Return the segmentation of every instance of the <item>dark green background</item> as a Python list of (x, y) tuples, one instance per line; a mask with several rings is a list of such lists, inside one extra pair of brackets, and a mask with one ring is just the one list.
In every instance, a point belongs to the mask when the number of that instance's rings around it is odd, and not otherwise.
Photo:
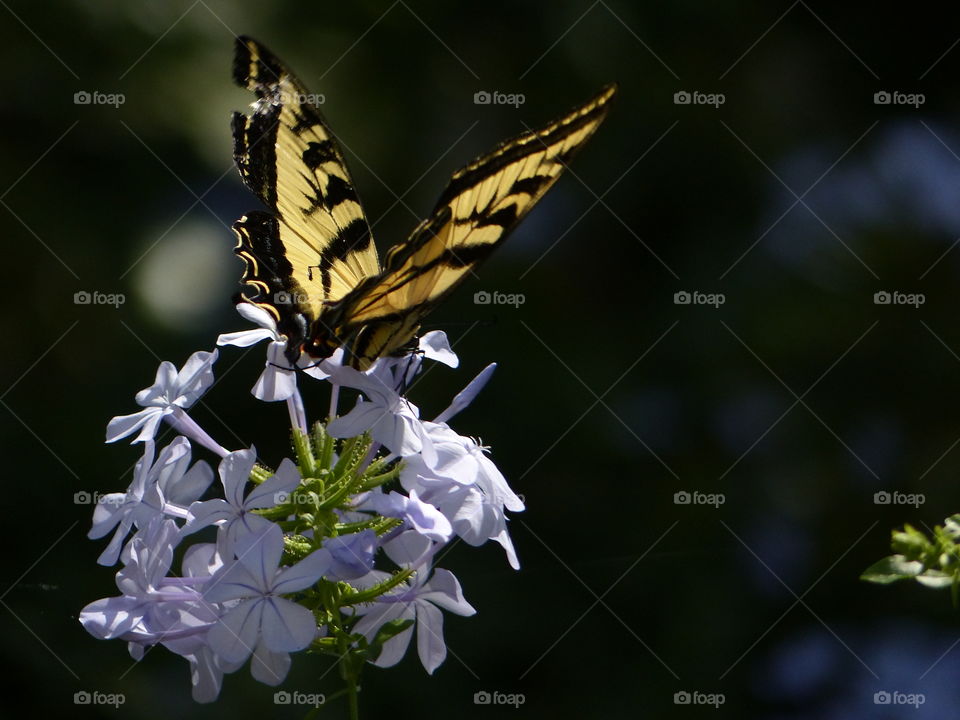
[[(510, 524), (524, 567), (514, 574), (497, 547), (456, 546), (441, 564), (455, 570), (479, 615), (447, 618), (448, 661), (431, 679), (410, 652), (399, 668), (368, 671), (361, 694), (366, 717), (389, 711), (427, 717), (944, 717), (958, 705), (959, 622), (946, 594), (909, 586), (880, 589), (857, 581), (861, 570), (887, 552), (889, 528), (905, 522), (930, 526), (957, 509), (960, 262), (960, 147), (957, 24), (936, 2), (845, 7), (823, 2), (630, 3), (623, 0), (465, 3), (437, 2), (2, 2), (0, 20), (3, 73), (0, 190), (4, 261), (2, 400), (5, 552), (2, 593), (4, 704), (26, 703), (24, 712), (74, 714), (74, 691), (124, 692), (126, 705), (104, 717), (298, 717), (244, 671), (229, 677), (215, 707), (191, 703), (186, 662), (161, 649), (134, 667), (122, 643), (94, 641), (75, 620), (85, 603), (115, 593), (112, 570), (94, 564), (103, 544), (86, 541), (91, 507), (72, 503), (74, 492), (124, 489), (138, 448), (102, 445), (109, 417), (134, 411), (133, 394), (150, 383), (159, 358), (177, 362), (244, 325), (229, 303), (241, 270), (228, 224), (257, 204), (232, 171), (228, 115), (250, 99), (230, 82), (233, 33), (253, 34), (292, 65), (311, 90), (327, 97), (323, 110), (341, 139), (382, 249), (397, 241), (429, 210), (451, 171), (504, 138), (550, 119), (614, 79), (621, 93), (608, 120), (557, 187), (500, 252), (429, 321), (455, 339), (462, 369), (436, 368), (412, 393), (429, 418), (485, 363), (500, 363), (495, 379), (455, 426), (482, 439), (529, 509)], [(285, 453), (285, 408), (257, 403), (247, 394), (263, 363), (260, 349), (223, 351), (216, 385), (193, 415), (230, 449), (253, 443), (273, 463)], [(285, 689), (329, 693), (339, 685), (323, 660), (298, 655)], [(722, 709), (676, 707), (672, 695), (683, 690), (725, 694)], [(526, 695), (522, 710), (472, 704), (479, 689)], [(920, 508), (874, 505), (873, 493), (883, 489), (926, 494)], [(921, 709), (875, 706), (878, 690), (926, 694)], [(678, 490), (724, 493), (720, 509), (673, 504)], [(521, 308), (474, 305), (479, 289), (526, 295)], [(874, 305), (880, 290), (924, 293), (922, 308)], [(121, 308), (74, 305), (79, 290), (126, 294)], [(479, 90), (524, 93), (520, 108), (474, 105)], [(722, 308), (674, 305), (679, 290), (725, 294)], [(925, 94), (921, 108), (874, 105), (880, 90)], [(721, 108), (673, 104), (679, 90), (725, 94)], [(122, 107), (74, 105), (80, 90), (124, 93)], [(316, 417), (326, 404), (321, 387), (309, 386), (305, 402)]]

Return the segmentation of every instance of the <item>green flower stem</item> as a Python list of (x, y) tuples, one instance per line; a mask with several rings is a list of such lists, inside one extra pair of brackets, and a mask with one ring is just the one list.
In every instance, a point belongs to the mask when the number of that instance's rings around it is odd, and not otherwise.
[(314, 424), (313, 443), (317, 457), (317, 463), (320, 468), (329, 468), (332, 460), (334, 445), (334, 439), (327, 434), (325, 427), (320, 421)]
[(318, 588), (324, 604), (328, 608), (329, 616), (328, 629), (334, 636), (336, 640), (336, 653), (339, 657), (338, 664), (339, 673), (346, 684), (345, 690), (348, 700), (349, 716), (351, 720), (359, 720), (358, 681), (366, 658), (360, 657), (355, 657), (351, 649), (352, 637), (344, 628), (344, 622), (339, 609), (342, 604), (343, 590), (343, 585), (322, 584)]
[(377, 475), (370, 475), (370, 469), (365, 473), (363, 481), (360, 487), (361, 491), (369, 490), (384, 484), (398, 478), (402, 467), (399, 462), (394, 468), (387, 472)]
[[(319, 547), (324, 539), (372, 530), (380, 536), (399, 526), (401, 520), (377, 516), (355, 522), (340, 522), (336, 510), (348, 510), (350, 497), (382, 486), (399, 479), (401, 462), (387, 462), (388, 456), (375, 458), (368, 463), (374, 445), (369, 435), (339, 441), (329, 435), (323, 423), (316, 422), (309, 435), (294, 429), (291, 433), (291, 444), (303, 482), (291, 494), (288, 502), (254, 512), (277, 523), (287, 533), (297, 533), (284, 539), (284, 560), (292, 563), (301, 560)], [(383, 582), (364, 590), (356, 590), (346, 583), (319, 582), (304, 595), (303, 604), (313, 610), (318, 627), (327, 627), (326, 637), (314, 639), (310, 646), (312, 652), (335, 656), (344, 687), (328, 697), (327, 702), (346, 696), (349, 719), (359, 720), (359, 680), (365, 664), (379, 654), (383, 642), (404, 628), (397, 626), (388, 633), (384, 629), (371, 644), (362, 637), (353, 635), (350, 630), (357, 617), (351, 613), (345, 617), (341, 612), (342, 608), (373, 601), (409, 580), (413, 570), (400, 570)], [(250, 481), (261, 484), (276, 472), (271, 468), (258, 464), (251, 470)], [(303, 535), (312, 530), (312, 539)]]
[(338, 535), (344, 535), (359, 532), (368, 529), (373, 529), (379, 536), (400, 525), (401, 521), (395, 518), (387, 518), (381, 517), (371, 520), (352, 523), (335, 524), (334, 529)]
[(258, 463), (252, 468), (250, 476), (250, 480), (256, 484), (260, 484), (274, 474), (274, 470)]
[[(364, 438), (350, 438), (344, 442), (341, 451), (341, 455), (333, 469), (333, 474), (338, 477), (342, 476), (348, 472), (352, 465), (358, 461), (356, 457), (359, 441)], [(365, 453), (366, 448), (361, 451)]]
[(340, 606), (345, 606), (358, 604), (372, 601), (378, 597), (404, 582), (411, 577), (414, 571), (410, 569), (406, 569), (397, 572), (389, 579), (363, 591), (343, 594), (340, 598)]
[(359, 478), (348, 478), (343, 479), (339, 487), (330, 488), (334, 491), (322, 499), (317, 509), (323, 510), (340, 507), (344, 499), (357, 493), (360, 485)]
[(317, 465), (314, 456), (309, 437), (295, 428), (292, 432), (292, 440), (300, 471), (303, 477), (315, 477), (317, 474)]

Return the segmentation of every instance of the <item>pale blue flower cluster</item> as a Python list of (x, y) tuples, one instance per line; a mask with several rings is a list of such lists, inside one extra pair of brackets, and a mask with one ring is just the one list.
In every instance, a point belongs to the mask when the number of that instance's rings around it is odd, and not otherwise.
[[(283, 460), (273, 471), (258, 462), (254, 447), (227, 451), (186, 413), (213, 384), (218, 351), (194, 353), (179, 371), (169, 362), (161, 363), (154, 384), (136, 395), (141, 412), (111, 419), (106, 433), (108, 443), (133, 435), (145, 448), (126, 491), (102, 496), (94, 512), (90, 538), (112, 537), (97, 561), (103, 565), (123, 564), (115, 579), (120, 595), (91, 602), (79, 616), (84, 627), (97, 638), (126, 640), (134, 659), (159, 644), (189, 660), (194, 698), (204, 703), (217, 698), (224, 674), (238, 670), (249, 660), (254, 679), (272, 686), (284, 681), (294, 652), (345, 649), (384, 668), (401, 660), (416, 629), (418, 655), (430, 674), (446, 659), (442, 610), (462, 616), (475, 614), (452, 573), (432, 566), (437, 552), (457, 537), (474, 546), (493, 539), (503, 547), (512, 568), (520, 567), (508, 530), (505, 511), (520, 512), (525, 508), (480, 444), (451, 430), (448, 421), (471, 402), (493, 373), (494, 365), (487, 366), (434, 421), (421, 420), (418, 408), (403, 395), (427, 359), (457, 368), (458, 360), (441, 331), (425, 334), (417, 351), (403, 358), (381, 358), (365, 373), (342, 364), (342, 350), (320, 364), (304, 357), (291, 369), (284, 355), (285, 340), (265, 310), (243, 303), (238, 311), (259, 328), (220, 336), (218, 345), (246, 346), (269, 340), (265, 368), (251, 391), (259, 400), (287, 402), (295, 448), (310, 444), (311, 433), (328, 438), (331, 450), (325, 467), (317, 467), (309, 454)], [(330, 409), (324, 425), (310, 427), (297, 383), (309, 377), (330, 386)], [(336, 411), (341, 387), (358, 391), (356, 405), (341, 417)], [(193, 449), (201, 447), (219, 457), (217, 487), (213, 470), (203, 459), (192, 463)], [(158, 451), (155, 439), (164, 421), (180, 435)], [(295, 501), (312, 501), (310, 513), (299, 514)], [(182, 557), (179, 574), (173, 570), (175, 551)], [(197, 541), (205, 533), (213, 542)]]

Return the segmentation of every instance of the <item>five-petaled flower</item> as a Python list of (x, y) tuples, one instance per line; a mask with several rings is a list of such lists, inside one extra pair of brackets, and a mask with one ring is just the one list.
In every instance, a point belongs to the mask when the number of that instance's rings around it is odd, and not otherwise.
[(289, 653), (306, 648), (319, 632), (311, 610), (281, 596), (305, 589), (315, 584), (331, 565), (330, 553), (322, 549), (316, 550), (298, 563), (281, 569), (279, 565), (283, 550), (283, 534), (278, 525), (270, 524), (257, 534), (244, 537), (237, 549), (237, 558), (212, 576), (203, 594), (207, 602), (218, 603), (241, 600), (210, 629), (207, 640), (214, 653), (230, 662), (241, 662), (254, 655), (251, 671), (256, 679), (268, 685), (277, 685), (285, 678), (290, 665)]

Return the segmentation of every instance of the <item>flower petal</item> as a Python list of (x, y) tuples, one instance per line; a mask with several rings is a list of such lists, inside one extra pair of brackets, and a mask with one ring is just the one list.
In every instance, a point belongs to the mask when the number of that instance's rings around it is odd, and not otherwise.
[(222, 459), (218, 469), (222, 484), (224, 488), (226, 501), (238, 509), (243, 506), (243, 492), (256, 461), (256, 450), (251, 448), (232, 452)]
[(443, 615), (440, 609), (428, 603), (417, 603), (417, 645), (418, 655), (424, 668), (431, 674), (445, 660), (447, 652), (443, 636)]
[(223, 671), (218, 664), (216, 657), (209, 647), (201, 647), (195, 655), (189, 657), (191, 673), (192, 693), (193, 700), (199, 703), (207, 703), (215, 701), (219, 695), (222, 683)]
[(106, 434), (106, 442), (111, 443), (130, 435), (146, 425), (152, 420), (154, 421), (154, 431), (162, 412), (162, 408), (150, 407), (133, 414), (113, 417), (108, 424)]
[(217, 655), (231, 662), (242, 662), (254, 651), (260, 629), (262, 616), (262, 601), (258, 599), (243, 602), (231, 610), (210, 629), (207, 635), (207, 643)]
[(207, 602), (218, 603), (238, 599), (260, 597), (265, 590), (259, 585), (258, 578), (239, 562), (231, 562), (213, 575), (204, 588), (203, 597)]
[(191, 534), (211, 525), (227, 520), (235, 516), (235, 512), (227, 502), (218, 498), (211, 500), (193, 503), (189, 506), (186, 523), (181, 531), (185, 534)]
[(335, 419), (327, 425), (327, 431), (332, 437), (339, 438), (356, 437), (371, 429), (376, 422), (384, 415), (384, 409), (374, 403), (358, 401), (354, 408), (345, 415)]
[(275, 334), (269, 330), (262, 328), (257, 329), (249, 330), (223, 334), (219, 335), (216, 344), (220, 346), (228, 345), (240, 347), (249, 347), (265, 339), (274, 340)]
[(212, 352), (199, 351), (192, 354), (188, 359), (177, 375), (175, 389), (177, 394), (173, 403), (183, 408), (189, 408), (214, 381), (212, 367), (218, 357), (218, 349)]
[[(414, 607), (403, 603), (375, 603), (354, 626), (353, 631), (364, 635), (368, 640), (372, 640), (383, 625), (397, 619), (413, 619), (415, 615)], [(412, 626), (393, 637), (384, 644), (380, 655), (374, 664), (380, 667), (389, 667), (399, 662), (404, 656), (412, 636)]]
[(256, 586), (264, 593), (269, 592), (273, 585), (283, 550), (283, 533), (279, 526), (259, 516), (249, 515), (250, 519), (255, 518), (268, 524), (262, 527), (257, 527), (255, 533), (238, 540), (237, 553), (237, 559), (251, 574), (256, 580)]
[(497, 363), (492, 363), (487, 366), (459, 393), (454, 397), (450, 405), (436, 418), (434, 422), (439, 423), (444, 423), (469, 405), (488, 382), (497, 366)]
[(251, 674), (254, 679), (269, 686), (276, 686), (282, 683), (286, 677), (291, 666), (291, 659), (289, 653), (281, 652), (271, 652), (262, 641), (258, 644), (251, 662)]
[(419, 565), (426, 554), (430, 551), (432, 544), (430, 540), (413, 530), (409, 530), (402, 533), (383, 545), (385, 553), (393, 562), (402, 567), (415, 567)]
[(317, 635), (317, 627), (313, 613), (301, 605), (280, 597), (271, 597), (265, 600), (262, 619), (262, 632), (263, 644), (273, 652), (292, 652), (305, 649)]
[(417, 599), (428, 601), (449, 612), (463, 616), (475, 615), (476, 611), (465, 599), (459, 581), (450, 571), (443, 569), (435, 569), (430, 579), (423, 587)]
[(167, 484), (164, 493), (165, 499), (169, 502), (182, 506), (188, 505), (201, 496), (212, 483), (214, 476), (213, 470), (206, 462), (201, 460), (194, 464), (192, 468), (180, 478), (174, 482)]
[(283, 569), (278, 573), (271, 586), (273, 592), (279, 594), (287, 594), (302, 590), (316, 583), (327, 571), (332, 563), (330, 552), (321, 548), (313, 552), (305, 558), (294, 565)]
[(459, 360), (456, 354), (451, 349), (446, 333), (440, 330), (436, 330), (423, 334), (419, 340), (418, 347), (424, 357), (428, 358), (446, 365), (452, 368), (456, 368), (459, 364)]
[(296, 466), (289, 458), (285, 458), (281, 463), (274, 474), (265, 481), (251, 490), (243, 504), (244, 509), (259, 509), (273, 507), (284, 501), (283, 496), (287, 495), (299, 485), (301, 478), (300, 474)]
[(158, 367), (154, 383), (150, 387), (138, 392), (135, 397), (136, 403), (144, 407), (151, 406), (160, 406), (165, 405), (168, 392), (172, 387), (176, 379), (177, 371), (174, 365), (168, 361), (163, 361)]
[(79, 616), (79, 621), (89, 633), (100, 639), (110, 639), (120, 637), (126, 633), (142, 619), (141, 601), (135, 598), (127, 597), (115, 597), (97, 600), (83, 608)]
[(274, 342), (268, 346), (267, 355), (267, 364), (251, 391), (257, 399), (267, 402), (282, 401), (292, 396), (297, 386), (296, 375), (285, 356), (286, 343)]
[(255, 324), (276, 334), (277, 328), (276, 323), (272, 315), (264, 309), (252, 303), (242, 302), (235, 306), (239, 314), (245, 319)]
[(86, 537), (93, 539), (99, 539), (109, 533), (120, 521), (125, 516), (124, 502), (127, 497), (126, 493), (111, 493), (99, 497), (94, 511), (93, 524)]
[(507, 555), (508, 561), (511, 567), (515, 570), (520, 570), (520, 564), (511, 538), (506, 528), (503, 528), (499, 534), (493, 538), (497, 542), (503, 547)]

